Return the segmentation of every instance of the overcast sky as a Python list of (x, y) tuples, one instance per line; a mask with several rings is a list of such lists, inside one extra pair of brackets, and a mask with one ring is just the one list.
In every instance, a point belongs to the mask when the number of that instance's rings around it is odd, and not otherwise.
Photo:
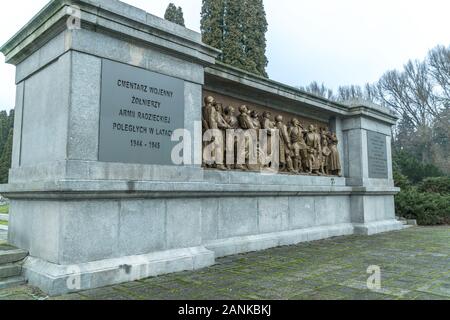
[[(266, 12), (269, 24), (267, 53), (269, 60), (268, 72), (271, 79), (295, 86), (306, 85), (315, 80), (335, 89), (340, 85), (357, 84), (362, 85), (367, 82), (375, 82), (385, 71), (401, 67), (409, 59), (422, 59), (431, 48), (439, 44), (450, 45), (450, 0), (276, 0), (264, 0)], [(0, 44), (4, 43), (12, 36), (46, 4), (49, 0), (15, 0), (3, 3), (0, 13)], [(0, 109), (8, 109), (14, 106), (14, 67), (5, 64), (4, 59), (0, 61)], [(186, 26), (193, 30), (199, 31), (201, 0), (171, 0), (176, 4), (182, 6), (185, 16)], [(126, 0), (126, 2), (161, 17), (170, 0)]]

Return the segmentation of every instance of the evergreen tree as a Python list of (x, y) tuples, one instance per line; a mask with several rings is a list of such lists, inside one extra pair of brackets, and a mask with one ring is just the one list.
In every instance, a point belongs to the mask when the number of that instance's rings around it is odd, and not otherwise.
[(10, 129), (6, 142), (3, 148), (3, 151), (0, 158), (0, 183), (5, 184), (3, 183), (8, 183), (8, 178), (9, 170), (11, 167), (12, 148), (13, 142), (13, 129)]
[(219, 58), (222, 62), (244, 70), (253, 73), (267, 77), (266, 68), (268, 61), (265, 54), (266, 50), (266, 39), (265, 35), (268, 27), (263, 2), (262, 0), (203, 0), (201, 16), (201, 29), (203, 37), (203, 42), (218, 49), (222, 50), (222, 54)]
[[(225, 0), (202, 0), (201, 23), (201, 30), (202, 34), (203, 42), (213, 47), (223, 50), (224, 46), (225, 26)], [(223, 54), (218, 58), (223, 61)]]
[(182, 26), (184, 27), (185, 25), (184, 16), (182, 8), (180, 7), (177, 8), (173, 3), (170, 3), (167, 8), (164, 17), (167, 20)]
[(266, 69), (268, 62), (266, 55), (266, 33), (268, 30), (268, 24), (266, 18), (264, 7), (263, 0), (247, 0), (240, 2), (244, 10), (244, 19), (245, 23), (243, 24), (244, 48), (246, 59), (246, 70), (263, 76), (267, 77)]
[(1, 154), (5, 144), (11, 127), (10, 126), (10, 121), (8, 115), (6, 111), (0, 111), (0, 156)]
[(240, 1), (233, 0), (224, 1), (226, 5), (225, 7), (224, 24), (225, 30), (223, 37), (223, 48), (218, 48), (223, 51), (223, 56), (222, 61), (227, 64), (245, 70), (249, 70), (247, 63), (247, 59), (244, 47), (244, 7)]

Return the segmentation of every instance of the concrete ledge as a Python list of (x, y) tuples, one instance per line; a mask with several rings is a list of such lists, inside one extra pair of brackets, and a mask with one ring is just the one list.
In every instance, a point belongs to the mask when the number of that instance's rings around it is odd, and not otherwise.
[(336, 186), (331, 184), (333, 177), (311, 177), (307, 176), (289, 177), (273, 177), (273, 179), (296, 178), (300, 182), (307, 182), (315, 178), (322, 183), (329, 182), (329, 185), (302, 185), (296, 184), (292, 181), (288, 184), (281, 184), (283, 181), (270, 181), (270, 175), (266, 180), (262, 179), (255, 184), (243, 181), (239, 183), (188, 182), (168, 183), (164, 181), (137, 181), (115, 180), (61, 180), (44, 182), (14, 183), (6, 185), (0, 185), (0, 193), (10, 199), (103, 199), (133, 198), (204, 197), (217, 197), (218, 191), (221, 197), (248, 196), (308, 196), (321, 195), (326, 196), (349, 195), (355, 194), (360, 195), (395, 195), (400, 189), (391, 187), (366, 188), (360, 187)]
[(230, 255), (263, 250), (280, 246), (294, 245), (303, 242), (319, 240), (337, 236), (350, 235), (354, 233), (354, 228), (352, 224), (339, 224), (341, 225), (319, 227), (309, 228), (290, 231), (273, 233), (232, 238), (220, 240), (216, 240), (209, 242), (205, 245), (207, 249), (214, 251), (216, 258)]
[(0, 214), (0, 221), (9, 221), (9, 215), (7, 214)]
[(39, 48), (38, 43), (43, 43), (54, 35), (51, 29), (62, 30), (66, 29), (66, 22), (72, 11), (67, 7), (72, 5), (80, 7), (81, 12), (82, 28), (94, 28), (105, 29), (119, 37), (124, 38), (131, 42), (137, 38), (141, 41), (169, 50), (188, 59), (195, 60), (206, 65), (212, 65), (220, 51), (202, 43), (200, 34), (145, 12), (145, 11), (116, 0), (55, 0), (50, 2), (7, 43), (0, 47), (0, 51), (5, 53), (7, 63), (19, 63), (23, 57)]
[(115, 259), (111, 259), (92, 262), (76, 265), (58, 265), (33, 257), (28, 257), (25, 261), (23, 267), (25, 277), (30, 285), (35, 286), (52, 296), (116, 284), (133, 281), (163, 274), (200, 269), (214, 264), (214, 253), (203, 247), (195, 247), (193, 248), (181, 249), (158, 252), (143, 255), (123, 257)]
[(386, 232), (392, 231), (401, 230), (405, 228), (403, 224), (397, 220), (393, 219), (394, 220), (388, 220), (376, 222), (370, 222), (362, 224), (354, 224), (355, 234), (364, 235), (371, 235)]

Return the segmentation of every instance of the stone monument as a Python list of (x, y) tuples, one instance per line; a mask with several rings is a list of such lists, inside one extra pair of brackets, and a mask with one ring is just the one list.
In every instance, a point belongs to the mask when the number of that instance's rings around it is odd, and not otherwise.
[[(394, 196), (399, 190), (392, 184), (391, 127), (398, 119), (390, 110), (362, 101), (339, 104), (216, 62), (219, 51), (202, 43), (201, 35), (116, 0), (53, 0), (1, 48), (7, 62), (16, 66), (16, 100), (12, 167), (8, 185), (0, 186), (0, 193), (11, 200), (9, 238), (11, 244), (29, 252), (23, 268), (29, 283), (52, 295), (109, 285), (172, 272), (197, 269), (213, 265), (217, 257), (355, 233), (366, 235), (403, 228), (395, 219)], [(266, 132), (265, 139), (247, 139)]]

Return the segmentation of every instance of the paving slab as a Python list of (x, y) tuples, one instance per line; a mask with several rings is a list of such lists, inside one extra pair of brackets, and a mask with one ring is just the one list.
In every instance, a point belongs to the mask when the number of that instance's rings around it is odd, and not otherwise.
[(7, 231), (5, 230), (0, 230), (0, 244), (5, 243), (7, 240), (8, 234), (7, 236)]
[[(209, 300), (249, 299), (306, 300), (450, 300), (450, 225), (440, 227), (417, 227), (371, 236), (348, 236), (284, 247), (217, 259), (218, 264), (206, 269), (166, 275), (118, 285), (50, 298), (58, 300), (132, 300), (194, 300), (198, 299)], [(27, 286), (12, 289), (0, 290), (0, 299), (51, 299), (37, 289)], [(367, 287), (370, 275), (367, 271), (369, 267), (380, 267), (380, 288)]]

